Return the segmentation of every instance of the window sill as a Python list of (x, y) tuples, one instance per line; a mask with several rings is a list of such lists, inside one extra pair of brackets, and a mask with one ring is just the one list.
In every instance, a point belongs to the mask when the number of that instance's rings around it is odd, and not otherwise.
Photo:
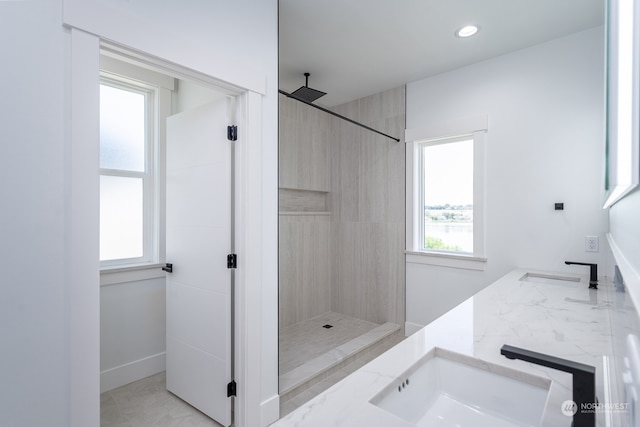
[(164, 278), (166, 274), (161, 268), (164, 264), (156, 263), (151, 264), (135, 265), (124, 267), (103, 267), (100, 272), (100, 286), (104, 286), (131, 282), (159, 278)]
[(484, 271), (486, 266), (487, 259), (482, 257), (477, 257), (466, 255), (457, 255), (432, 252), (423, 252), (406, 250), (406, 263), (429, 265), (433, 265), (447, 267), (473, 270)]

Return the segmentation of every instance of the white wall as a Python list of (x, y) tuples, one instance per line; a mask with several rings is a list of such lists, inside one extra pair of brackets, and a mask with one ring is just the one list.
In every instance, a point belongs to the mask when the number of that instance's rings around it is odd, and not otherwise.
[[(603, 28), (596, 28), (409, 84), (407, 88), (407, 129), (418, 128), (426, 124), (488, 114), (489, 127), (486, 138), (486, 271), (475, 271), (407, 263), (407, 323), (425, 325), (515, 267), (588, 274), (584, 267), (564, 266), (564, 260), (597, 262), (603, 275), (609, 270), (605, 234), (608, 228), (607, 214), (602, 210), (604, 165)], [(584, 240), (587, 235), (600, 236), (600, 253), (586, 253)], [(565, 211), (554, 211), (554, 202), (564, 202)]]
[(67, 121), (65, 114), (68, 83), (67, 66), (69, 37), (61, 27), (61, 7), (59, 2), (32, 1), (28, 2), (3, 2), (0, 6), (0, 53), (4, 64), (0, 81), (0, 145), (3, 153), (0, 157), (0, 254), (4, 269), (0, 283), (0, 379), (0, 416), (2, 425), (31, 427), (42, 426), (62, 427), (69, 425), (69, 366), (67, 342), (67, 301), (65, 276), (66, 236), (65, 232)]
[(166, 312), (165, 308), (166, 284), (165, 277), (102, 286), (100, 292), (100, 350), (101, 392), (107, 391), (141, 378), (163, 371), (165, 367), (165, 358)]
[(215, 91), (211, 89), (187, 80), (177, 80), (177, 90), (172, 99), (172, 113), (174, 114), (190, 110), (226, 96), (224, 93)]
[[(38, 426), (98, 426), (98, 389), (90, 386), (82, 403), (76, 400), (78, 394), (73, 385), (81, 373), (90, 378), (83, 383), (98, 385), (97, 339), (98, 285), (97, 269), (90, 305), (78, 311), (94, 311), (96, 320), (80, 326), (68, 313), (76, 306), (71, 297), (69, 279), (80, 266), (68, 264), (73, 250), (83, 250), (69, 244), (69, 231), (80, 218), (71, 218), (72, 188), (86, 183), (72, 182), (69, 167), (79, 161), (71, 158), (70, 132), (73, 127), (71, 112), (71, 64), (97, 66), (97, 58), (72, 58), (69, 29), (63, 27), (63, 10), (69, 24), (105, 38), (208, 74), (214, 74), (256, 90), (264, 90), (262, 133), (263, 145), (262, 179), (265, 232), (262, 238), (262, 261), (263, 331), (261, 395), (264, 401), (277, 395), (277, 2), (273, 0), (155, 2), (151, 1), (32, 0), (27, 2), (2, 2), (0, 13), (0, 50), (5, 64), (0, 81), (2, 92), (0, 138), (3, 154), (0, 158), (2, 217), (0, 224), (2, 260), (8, 267), (3, 274), (0, 304), (0, 334), (3, 350), (0, 357), (0, 412), (3, 424), (23, 427)], [(73, 356), (79, 353), (70, 340), (71, 331), (79, 329), (97, 338), (85, 343), (94, 359), (81, 365), (95, 366), (95, 373), (78, 370)]]

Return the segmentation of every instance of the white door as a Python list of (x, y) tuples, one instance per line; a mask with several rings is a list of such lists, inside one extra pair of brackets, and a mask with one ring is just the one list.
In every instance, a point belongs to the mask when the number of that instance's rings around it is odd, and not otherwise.
[(174, 116), (167, 120), (166, 258), (174, 270), (167, 274), (166, 359), (167, 389), (224, 426), (231, 425), (231, 399), (227, 395), (227, 385), (232, 379), (232, 350), (231, 271), (227, 267), (227, 259), (231, 246), (231, 142), (227, 140), (227, 100), (223, 99)]

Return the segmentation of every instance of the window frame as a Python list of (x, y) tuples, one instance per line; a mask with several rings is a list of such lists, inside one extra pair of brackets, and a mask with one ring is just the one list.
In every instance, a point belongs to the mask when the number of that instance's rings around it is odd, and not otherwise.
[(154, 160), (156, 168), (154, 197), (155, 195), (154, 219), (157, 223), (156, 234), (156, 259), (148, 263), (134, 264), (120, 264), (114, 263), (110, 266), (104, 266), (100, 263), (100, 286), (112, 285), (164, 277), (165, 273), (159, 268), (165, 261), (166, 238), (165, 233), (165, 225), (166, 141), (166, 120), (172, 113), (173, 95), (177, 89), (177, 79), (173, 76), (150, 69), (126, 58), (115, 57), (109, 50), (101, 51), (100, 60), (100, 77), (106, 77), (113, 80), (128, 82), (155, 89), (156, 93), (154, 116), (155, 124), (155, 156)]
[[(153, 169), (153, 189), (148, 191), (149, 185), (142, 190), (146, 192), (145, 201), (151, 209), (147, 209), (144, 214), (145, 226), (153, 224), (153, 229), (148, 231), (144, 245), (151, 245), (151, 251), (143, 253), (143, 257), (104, 261), (100, 261), (100, 268), (102, 273), (116, 273), (113, 278), (102, 277), (102, 285), (109, 284), (120, 277), (120, 273), (133, 272), (142, 269), (154, 269), (165, 261), (164, 213), (165, 147), (166, 118), (171, 114), (172, 94), (176, 87), (175, 79), (171, 77), (102, 55), (100, 59), (100, 84), (107, 80), (117, 85), (128, 85), (143, 91), (153, 92), (153, 100), (148, 100), (153, 108), (149, 110), (150, 114), (145, 115), (147, 122), (151, 124), (151, 142), (153, 152), (145, 152), (145, 162), (149, 162)], [(136, 278), (141, 278), (140, 274), (135, 273)], [(148, 179), (146, 184), (151, 184)]]
[[(407, 244), (406, 255), (407, 262), (476, 270), (484, 270), (487, 260), (485, 253), (485, 154), (486, 133), (488, 129), (488, 117), (483, 115), (458, 120), (446, 123), (439, 123), (416, 129), (407, 129), (404, 134), (407, 145), (406, 173), (407, 199), (406, 219), (407, 229), (406, 240)], [(420, 181), (424, 181), (421, 158), (422, 147), (426, 145), (473, 139), (473, 234), (473, 254), (423, 249), (424, 231), (424, 213), (423, 198), (420, 192), (423, 187)]]
[[(425, 152), (424, 148), (466, 141), (471, 141), (474, 154), (476, 150), (476, 143), (473, 134), (452, 137), (433, 139), (421, 141), (417, 141), (416, 153), (418, 158), (417, 165), (418, 169), (415, 182), (417, 194), (418, 202), (415, 213), (417, 218), (417, 234), (415, 242), (416, 249), (421, 252), (434, 252), (439, 254), (462, 255), (468, 255), (477, 253), (475, 248), (476, 234), (474, 230), (473, 237), (474, 247), (472, 253), (430, 249), (424, 247), (425, 231), (425, 202), (424, 156)], [(472, 177), (473, 192), (474, 196), (476, 192), (475, 185), (475, 177)], [(475, 214), (475, 202), (473, 205)]]
[(101, 268), (107, 269), (115, 267), (119, 268), (144, 265), (158, 262), (158, 247), (159, 225), (157, 219), (157, 156), (158, 135), (157, 110), (158, 88), (154, 86), (131, 79), (105, 72), (101, 72), (100, 79), (100, 84), (122, 90), (143, 95), (145, 104), (145, 141), (144, 168), (142, 172), (136, 171), (100, 168), (99, 171), (100, 177), (105, 176), (142, 179), (143, 231), (143, 251), (140, 257), (123, 258), (107, 260), (100, 260)]

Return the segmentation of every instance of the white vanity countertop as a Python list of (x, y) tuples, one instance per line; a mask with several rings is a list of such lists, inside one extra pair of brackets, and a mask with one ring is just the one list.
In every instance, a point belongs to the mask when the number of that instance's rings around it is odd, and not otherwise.
[[(561, 403), (571, 399), (571, 375), (518, 360), (510, 360), (500, 355), (501, 345), (507, 344), (596, 366), (596, 394), (600, 403), (615, 402), (617, 397), (610, 395), (610, 385), (603, 375), (603, 356), (612, 360), (611, 330), (609, 310), (613, 309), (613, 290), (610, 284), (601, 281), (598, 290), (589, 290), (587, 277), (581, 277), (581, 282), (574, 285), (536, 283), (518, 280), (532, 269), (512, 271), (321, 394), (272, 425), (276, 427), (291, 426), (357, 426), (368, 427), (411, 426), (408, 423), (368, 402), (373, 397), (435, 346), (551, 379), (550, 395), (542, 426), (570, 426), (573, 419), (562, 414)], [(597, 414), (598, 426), (607, 426), (607, 418), (616, 415), (602, 412)]]

